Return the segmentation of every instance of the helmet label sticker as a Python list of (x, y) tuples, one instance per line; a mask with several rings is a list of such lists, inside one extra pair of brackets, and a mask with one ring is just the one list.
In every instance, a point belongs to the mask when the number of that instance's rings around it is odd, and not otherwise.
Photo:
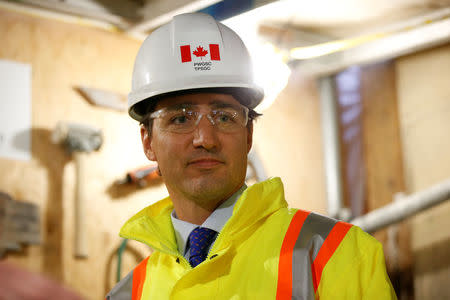
[[(180, 46), (181, 61), (182, 63), (189, 62), (193, 62), (193, 55), (195, 56), (193, 66), (195, 71), (204, 71), (211, 70), (213, 63), (212, 61), (221, 61), (220, 55), (219, 44), (209, 44), (207, 49), (201, 45), (193, 46), (195, 50), (191, 52), (191, 45), (184, 45)], [(207, 50), (209, 47), (209, 51)]]

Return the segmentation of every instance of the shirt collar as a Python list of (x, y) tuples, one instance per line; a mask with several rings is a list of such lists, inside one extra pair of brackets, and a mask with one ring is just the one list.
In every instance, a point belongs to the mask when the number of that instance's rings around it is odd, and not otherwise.
[[(217, 232), (220, 232), (230, 217), (232, 216), (234, 207), (237, 201), (247, 186), (244, 184), (241, 188), (225, 201), (217, 208), (213, 212), (200, 226), (214, 230)], [(186, 245), (189, 235), (193, 229), (199, 226), (179, 219), (176, 216), (175, 210), (173, 210), (171, 214), (171, 218), (175, 234), (179, 252), (184, 255), (186, 250)]]

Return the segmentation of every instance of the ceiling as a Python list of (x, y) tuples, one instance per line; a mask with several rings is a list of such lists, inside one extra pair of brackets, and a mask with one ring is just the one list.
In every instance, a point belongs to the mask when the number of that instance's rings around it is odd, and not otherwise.
[(372, 31), (377, 28), (413, 17), (422, 15), (450, 6), (450, 0), (317, 0), (313, 1), (309, 0), (194, 0), (13, 0), (1, 1), (33, 8), (70, 15), (80, 16), (87, 19), (108, 23), (128, 33), (146, 34), (169, 20), (174, 15), (180, 13), (200, 10), (217, 6), (219, 10), (208, 10), (220, 18), (226, 15), (230, 17), (254, 9), (258, 9), (256, 21), (264, 27), (266, 32), (273, 28), (275, 33), (279, 29), (292, 29), (314, 34), (319, 40), (321, 35), (324, 39), (335, 38), (341, 38), (358, 35), (363, 32)]
[(270, 13), (265, 19), (265, 23), (292, 26), (296, 28), (338, 38), (357, 35), (363, 32), (371, 31), (383, 26), (405, 20), (409, 18), (426, 14), (450, 6), (450, 0), (340, 0), (321, 0), (309, 1), (287, 0), (274, 5)]
[[(269, 42), (282, 52), (291, 54), (293, 49), (323, 46), (331, 46), (333, 50), (324, 53), (332, 53), (370, 41), (373, 36), (383, 34), (388, 37), (385, 43), (371, 44), (370, 47), (356, 49), (345, 54), (326, 55), (319, 59), (307, 61), (315, 68), (334, 70), (349, 64), (362, 62), (407, 53), (407, 48), (415, 51), (441, 43), (450, 41), (450, 0), (277, 0), (93, 0), (0, 0), (0, 7), (8, 6), (45, 16), (57, 16), (57, 19), (65, 18), (77, 22), (82, 18), (82, 23), (112, 29), (117, 32), (142, 39), (156, 28), (169, 21), (176, 14), (198, 11), (206, 12), (224, 22), (243, 36), (241, 31), (249, 27), (256, 28), (258, 39)], [(327, 45), (336, 41), (346, 41), (344, 47), (337, 45)], [(305, 62), (305, 59), (301, 59), (289, 54), (288, 59)], [(401, 33), (394, 39), (388, 38), (394, 33)], [(424, 28), (413, 33), (410, 29), (420, 27)], [(397, 40), (404, 45), (400, 48), (395, 44)], [(330, 68), (330, 62), (340, 64)], [(408, 36), (400, 34), (411, 31)], [(424, 40), (420, 45), (415, 42)], [(315, 52), (322, 49), (314, 49)]]

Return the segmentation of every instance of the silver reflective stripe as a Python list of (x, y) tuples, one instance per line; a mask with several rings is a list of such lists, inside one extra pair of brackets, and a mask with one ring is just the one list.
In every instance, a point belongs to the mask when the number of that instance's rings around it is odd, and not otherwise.
[(106, 300), (131, 300), (132, 296), (133, 278), (133, 271), (131, 271), (128, 275), (118, 282), (113, 288), (106, 296)]
[(306, 219), (302, 227), (294, 247), (292, 262), (293, 269), (292, 292), (292, 299), (299, 300), (315, 300), (313, 281), (312, 280), (312, 264), (318, 253), (320, 248), (337, 221), (333, 219), (313, 213), (310, 213)]

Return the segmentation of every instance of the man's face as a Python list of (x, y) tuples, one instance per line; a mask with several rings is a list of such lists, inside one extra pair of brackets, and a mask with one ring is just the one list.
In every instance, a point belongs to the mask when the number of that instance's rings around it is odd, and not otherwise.
[[(245, 179), (247, 164), (247, 155), (252, 145), (252, 126), (243, 127), (230, 133), (220, 131), (209, 121), (207, 117), (203, 116), (195, 129), (188, 133), (178, 133), (162, 130), (162, 119), (156, 118), (153, 123), (151, 135), (141, 126), (141, 133), (144, 150), (147, 157), (151, 160), (157, 162), (169, 193), (173, 197), (192, 200), (205, 207), (218, 204), (230, 196), (241, 187)], [(222, 103), (224, 105), (240, 105), (232, 95), (212, 93), (195, 93), (165, 98), (157, 103), (155, 110), (163, 108), (184, 105), (192, 105), (205, 108)]]

